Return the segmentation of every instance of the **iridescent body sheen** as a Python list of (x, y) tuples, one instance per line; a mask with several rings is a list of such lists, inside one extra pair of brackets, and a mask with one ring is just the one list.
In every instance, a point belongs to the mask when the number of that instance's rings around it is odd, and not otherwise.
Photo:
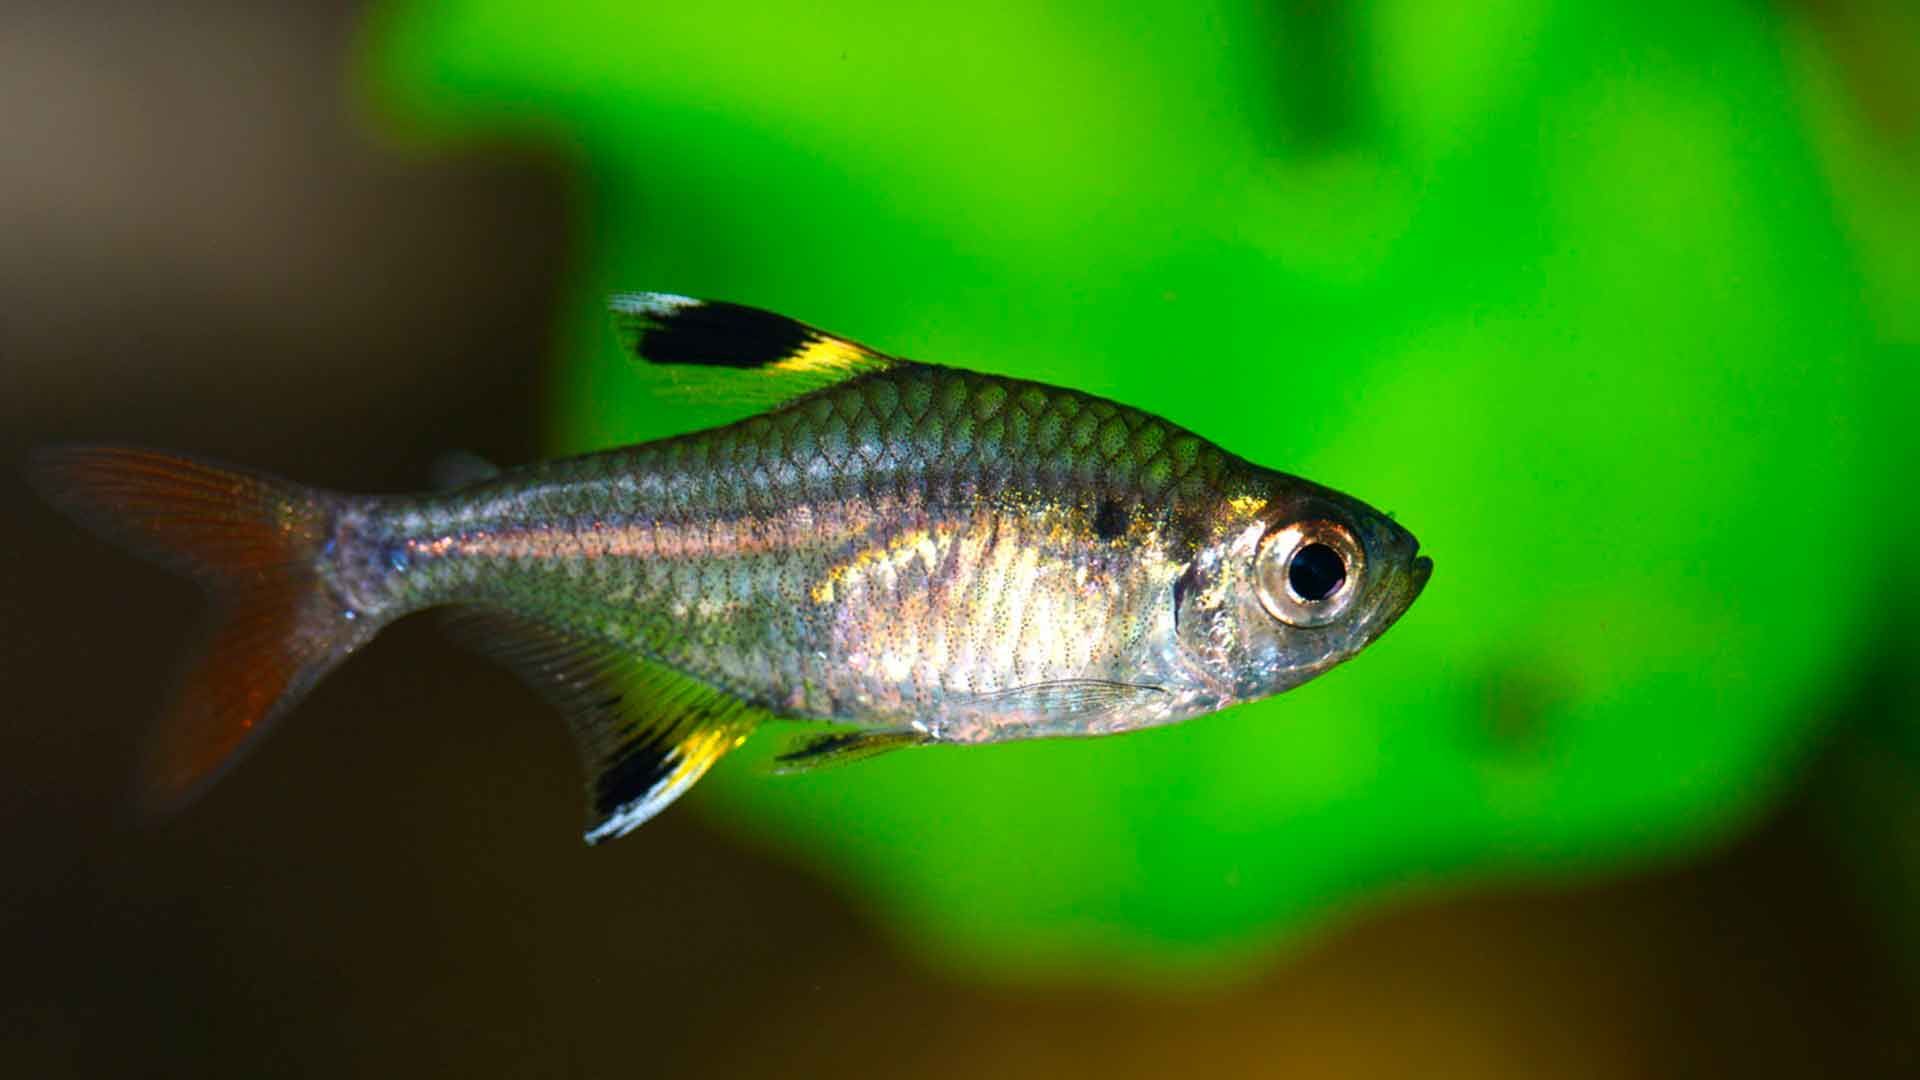
[[(1180, 647), (1172, 586), (1212, 539), (1263, 528), (1276, 498), (1331, 495), (1300, 480), (1257, 468), (1160, 419), (1080, 392), (914, 363), (868, 374), (741, 423), (635, 447), (529, 467), (445, 496), (363, 500), (341, 514), (339, 581), (357, 610), (376, 619), (449, 601), (493, 603), (651, 658), (779, 715), (917, 729), (936, 741), (981, 742), (1036, 736), (1108, 733), (1181, 719), (1237, 701), (1245, 673), (1213, 670)], [(1152, 687), (1121, 709), (1048, 709), (1047, 693), (1015, 690), (1077, 681)]]
[[(1150, 414), (1072, 390), (895, 359), (762, 311), (649, 294), (619, 299), (637, 358), (797, 388), (797, 397), (736, 423), (637, 446), (484, 475), (437, 495), (333, 496), (143, 452), (91, 448), (48, 456), (45, 485), (82, 516), (205, 577), (241, 616), (229, 653), (271, 660), (242, 692), (213, 688), (181, 709), (195, 735), (163, 764), (159, 788), (184, 790), (201, 781), (246, 738), (220, 725), (263, 728), (312, 682), (394, 617), (448, 605), (482, 620), (470, 635), (568, 712), (592, 773), (593, 839), (628, 831), (665, 805), (766, 716), (841, 722), (875, 734), (820, 738), (788, 759), (811, 765), (920, 742), (979, 743), (1042, 736), (1105, 734), (1167, 723), (1293, 687), (1367, 646), (1409, 606), (1431, 572), (1411, 534), (1358, 501), (1298, 478), (1256, 466)], [(257, 548), (242, 564), (288, 566), (267, 600), (232, 569), (232, 552)], [(234, 532), (207, 548), (207, 520)]]

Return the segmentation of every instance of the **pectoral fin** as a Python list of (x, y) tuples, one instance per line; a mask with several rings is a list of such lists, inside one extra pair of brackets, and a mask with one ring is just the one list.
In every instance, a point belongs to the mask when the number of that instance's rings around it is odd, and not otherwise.
[(651, 818), (699, 779), (720, 757), (741, 743), (765, 715), (731, 696), (656, 663), (497, 609), (463, 606), (450, 610), (446, 624), (459, 641), (504, 663), (533, 690), (565, 714), (588, 777), (589, 823), (584, 836), (588, 844), (623, 835)]
[(1100, 680), (1076, 679), (1047, 682), (1015, 687), (974, 697), (968, 702), (973, 706), (998, 713), (1023, 714), (1046, 719), (1048, 726), (1091, 725), (1153, 707), (1161, 702), (1168, 691), (1159, 686)]

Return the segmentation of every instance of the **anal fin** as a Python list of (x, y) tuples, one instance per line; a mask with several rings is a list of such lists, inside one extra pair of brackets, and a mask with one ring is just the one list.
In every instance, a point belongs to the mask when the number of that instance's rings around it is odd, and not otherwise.
[(696, 782), (720, 758), (741, 743), (766, 714), (741, 700), (655, 662), (499, 609), (468, 605), (450, 610), (446, 625), (459, 641), (505, 664), (534, 691), (565, 714), (586, 772), (589, 819), (584, 839), (590, 844), (623, 835), (650, 819)]

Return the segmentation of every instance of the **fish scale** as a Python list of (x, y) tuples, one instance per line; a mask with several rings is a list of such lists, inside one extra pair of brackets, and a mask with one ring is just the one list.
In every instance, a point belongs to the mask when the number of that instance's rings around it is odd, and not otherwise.
[[(38, 469), (45, 491), (95, 527), (202, 577), (231, 621), (167, 728), (148, 787), (166, 800), (190, 794), (325, 673), (396, 617), (443, 607), (460, 637), (504, 662), (567, 715), (589, 773), (590, 842), (627, 831), (657, 812), (768, 716), (855, 726), (805, 741), (781, 760), (811, 767), (911, 745), (1113, 733), (1172, 722), (1295, 686), (1367, 646), (1408, 607), (1431, 572), (1409, 533), (1356, 499), (1248, 462), (1159, 417), (1072, 389), (897, 359), (765, 311), (657, 294), (615, 299), (625, 343), (639, 361), (673, 368), (678, 389), (774, 403), (735, 423), (645, 444), (503, 471), (468, 461), (446, 471), (460, 486), (420, 496), (337, 496), (178, 457), (108, 447), (48, 452)], [(1294, 577), (1293, 556), (1312, 547), (1318, 572)]]
[[(1102, 588), (1078, 589), (1070, 583), (1088, 518), (1101, 497), (1139, 506), (1159, 492), (1139, 480), (1164, 474), (1151, 467), (1166, 439), (1166, 423), (1071, 391), (916, 365), (876, 372), (768, 414), (644, 447), (515, 470), (479, 488), (365, 509), (369, 520), (425, 521), (425, 529), (374, 536), (374, 542), (406, 547), (415, 571), (390, 578), (388, 601), (369, 615), (472, 597), (465, 583), (448, 593), (444, 583), (486, 580), (485, 596), (548, 619), (587, 617), (609, 646), (643, 652), (763, 706), (787, 708), (806, 677), (798, 665), (753, 669), (739, 655), (805, 654), (826, 657), (828, 696), (816, 719), (859, 720), (865, 708), (904, 712), (908, 702), (1004, 689), (1008, 681), (1115, 677), (1124, 673), (1080, 655), (1050, 664), (1030, 640), (1036, 626), (1020, 618), (1031, 597), (1043, 597), (1040, 632), (1057, 633), (1057, 596), (1081, 592), (1078, 619), (1125, 626), (1145, 614), (1135, 595), (1168, 587), (1189, 536), (1169, 514), (1142, 531), (1127, 566), (1101, 566)], [(803, 584), (882, 559), (908, 522), (929, 531), (942, 551), (985, 514), (997, 520), (996, 562), (950, 568), (942, 580), (940, 612), (948, 638), (995, 638), (1003, 647), (973, 654), (1008, 661), (922, 671), (935, 685), (911, 689), (867, 660), (887, 649), (896, 629), (851, 607), (886, 613), (902, 605), (897, 582), (866, 572), (861, 593), (828, 602), (814, 619), (766, 620), (755, 607), (791, 603)], [(1169, 454), (1164, 475), (1184, 492), (1230, 479), (1224, 453), (1193, 454), (1177, 472)], [(659, 609), (685, 612), (686, 623), (672, 627), (631, 613)], [(663, 477), (665, 497), (649, 497), (651, 483), (613, 483), (616, 476)], [(675, 561), (671, 576), (646, 572), (651, 559), (664, 548)], [(442, 560), (479, 562), (475, 572), (449, 573), (429, 569)], [(887, 435), (927, 431), (928, 418), (952, 441)], [(739, 541), (752, 534), (773, 551), (753, 558)], [(786, 523), (800, 506), (812, 508), (805, 530)], [(1040, 435), (1053, 428), (1068, 436), (1057, 449)]]

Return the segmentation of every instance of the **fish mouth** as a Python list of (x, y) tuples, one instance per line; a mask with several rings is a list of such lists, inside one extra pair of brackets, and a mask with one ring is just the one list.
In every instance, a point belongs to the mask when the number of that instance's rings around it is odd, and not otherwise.
[(1378, 619), (1362, 645), (1369, 644), (1380, 637), (1402, 617), (1422, 593), (1430, 578), (1433, 570), (1433, 559), (1417, 554), (1408, 561), (1406, 572), (1406, 588), (1398, 590), (1385, 590), (1385, 595), (1371, 618)]
[(1412, 583), (1408, 599), (1408, 605), (1421, 594), (1432, 574), (1433, 562), (1429, 556), (1417, 555), (1410, 563), (1410, 578)]

